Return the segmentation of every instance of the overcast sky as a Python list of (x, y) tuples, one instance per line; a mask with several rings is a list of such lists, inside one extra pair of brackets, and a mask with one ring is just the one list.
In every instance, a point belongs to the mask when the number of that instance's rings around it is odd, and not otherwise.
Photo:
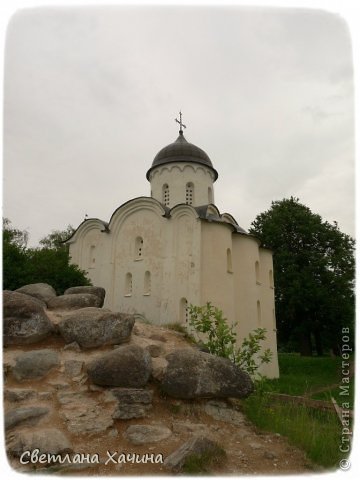
[(63, 229), (69, 224), (77, 227), (86, 214), (108, 221), (115, 208), (133, 197), (151, 194), (145, 175), (158, 151), (177, 138), (178, 129), (174, 119), (182, 108), (186, 139), (206, 151), (219, 173), (215, 188), (215, 202), (221, 211), (231, 213), (242, 227), (248, 229), (256, 215), (269, 208), (272, 200), (295, 196), (329, 222), (338, 221), (341, 230), (354, 236), (354, 181), (353, 76), (350, 38), (346, 23), (338, 16), (323, 11), (228, 7), (119, 7), (101, 8), (41, 8), (20, 11), (12, 18), (8, 28), (5, 59), (4, 160), (4, 214), (16, 227), (30, 231), (30, 246), (54, 229)]

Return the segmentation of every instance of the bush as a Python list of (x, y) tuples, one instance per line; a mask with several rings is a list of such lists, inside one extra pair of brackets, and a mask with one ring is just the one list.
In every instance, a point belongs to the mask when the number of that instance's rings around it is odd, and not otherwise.
[(261, 353), (261, 347), (260, 343), (266, 339), (266, 329), (259, 328), (250, 333), (247, 338), (244, 338), (240, 347), (236, 347), (237, 339), (234, 329), (237, 323), (229, 325), (221, 310), (207, 302), (206, 306), (200, 306), (189, 305), (190, 324), (197, 332), (205, 334), (207, 340), (201, 342), (206, 349), (212, 354), (229, 359), (253, 377), (255, 376), (260, 366), (265, 363), (270, 363), (272, 352), (268, 349)]

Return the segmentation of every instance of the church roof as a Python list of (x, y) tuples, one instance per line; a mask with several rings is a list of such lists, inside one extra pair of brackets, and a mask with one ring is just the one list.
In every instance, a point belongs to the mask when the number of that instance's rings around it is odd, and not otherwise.
[(146, 178), (149, 180), (150, 173), (154, 168), (164, 164), (181, 162), (194, 163), (204, 165), (212, 170), (215, 176), (215, 181), (218, 177), (218, 172), (215, 170), (209, 157), (205, 151), (193, 144), (188, 142), (185, 138), (181, 129), (178, 138), (172, 143), (161, 149), (154, 158), (151, 168), (147, 171)]

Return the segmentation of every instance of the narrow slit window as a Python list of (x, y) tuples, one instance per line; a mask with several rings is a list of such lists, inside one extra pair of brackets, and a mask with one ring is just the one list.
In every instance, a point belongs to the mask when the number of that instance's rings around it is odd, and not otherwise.
[(255, 263), (255, 267), (256, 283), (259, 284), (260, 284), (260, 266), (259, 261), (256, 261)]
[(227, 251), (227, 272), (229, 273), (233, 273), (232, 262), (232, 253), (230, 248), (228, 248)]
[(274, 288), (273, 272), (270, 268), (269, 273), (269, 282), (270, 288)]
[(143, 257), (143, 238), (139, 236), (139, 237), (136, 238), (135, 243), (135, 258), (138, 259), (144, 258)]
[(128, 272), (125, 277), (125, 296), (131, 296), (132, 294), (133, 287), (132, 274)]
[(260, 328), (261, 325), (261, 305), (259, 299), (257, 302), (257, 323)]
[(183, 323), (188, 324), (189, 319), (189, 315), (188, 302), (186, 298), (182, 298), (180, 301), (180, 323), (183, 324)]
[(144, 277), (144, 295), (150, 295), (151, 293), (151, 275), (149, 271), (146, 271)]
[(193, 205), (194, 199), (194, 187), (193, 183), (190, 182), (186, 184), (186, 188), (185, 203), (189, 205)]
[(163, 187), (163, 201), (164, 205), (169, 206), (170, 200), (170, 193), (168, 184), (164, 184)]

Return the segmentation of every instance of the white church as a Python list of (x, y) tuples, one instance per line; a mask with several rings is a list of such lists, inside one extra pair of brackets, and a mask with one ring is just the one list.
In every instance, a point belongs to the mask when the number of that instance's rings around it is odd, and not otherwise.
[(271, 363), (262, 366), (261, 373), (271, 378), (279, 377), (277, 351), (272, 252), (260, 246), (260, 241), (240, 227), (231, 214), (219, 212), (214, 199), (214, 184), (219, 176), (206, 152), (185, 140), (182, 121), (180, 113), (180, 129), (178, 138), (158, 152), (146, 174), (151, 187), (150, 197), (144, 196), (132, 199), (117, 208), (108, 222), (93, 218), (84, 220), (67, 242), (69, 244), (71, 261), (86, 271), (93, 284), (106, 288), (105, 307), (121, 312), (134, 313), (136, 317), (157, 325), (179, 323), (186, 326), (188, 322), (187, 306), (191, 304), (201, 306), (209, 302), (223, 311), (225, 317), (232, 323), (237, 322), (236, 332), (239, 342), (258, 326), (267, 330), (264, 348), (270, 348), (273, 354)]

